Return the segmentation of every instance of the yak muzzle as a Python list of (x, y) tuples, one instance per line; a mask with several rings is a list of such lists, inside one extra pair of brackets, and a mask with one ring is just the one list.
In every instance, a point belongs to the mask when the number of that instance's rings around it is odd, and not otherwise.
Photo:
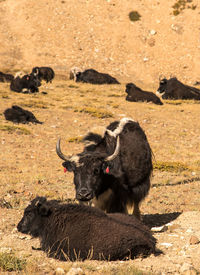
[(88, 201), (92, 199), (93, 197), (93, 192), (87, 189), (87, 188), (83, 188), (79, 190), (76, 195), (77, 200), (84, 201)]

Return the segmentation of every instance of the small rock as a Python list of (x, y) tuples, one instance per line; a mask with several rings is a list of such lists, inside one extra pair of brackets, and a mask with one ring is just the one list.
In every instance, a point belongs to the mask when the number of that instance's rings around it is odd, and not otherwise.
[[(186, 272), (187, 272), (193, 269), (193, 266), (190, 264), (185, 262), (184, 264), (183, 262), (183, 264), (180, 268), (179, 272), (182, 274), (187, 274)], [(188, 274), (189, 275), (191, 273)]]
[(146, 57), (144, 57), (143, 60), (145, 62), (147, 62), (149, 59)]
[(192, 268), (188, 270), (183, 273), (183, 275), (197, 275), (198, 274), (196, 270), (193, 268)]
[(173, 245), (170, 243), (162, 243), (159, 245), (165, 246), (167, 248), (171, 247)]
[(76, 267), (72, 267), (67, 273), (67, 275), (83, 275), (84, 273), (84, 272), (80, 267), (74, 268)]
[(200, 241), (197, 236), (193, 235), (192, 235), (189, 241), (190, 245), (192, 245), (200, 243)]
[(148, 32), (152, 35), (155, 35), (156, 33), (156, 31), (155, 30), (151, 30)]
[(58, 267), (58, 269), (57, 267), (54, 274), (57, 275), (61, 275), (65, 274), (65, 272), (63, 268)]

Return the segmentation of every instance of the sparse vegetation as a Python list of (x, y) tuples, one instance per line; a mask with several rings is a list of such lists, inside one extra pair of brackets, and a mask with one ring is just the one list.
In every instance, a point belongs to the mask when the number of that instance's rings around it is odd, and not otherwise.
[(77, 109), (73, 110), (76, 112), (87, 113), (94, 117), (99, 118), (108, 118), (113, 117), (113, 114), (112, 113), (105, 110), (99, 109), (92, 107), (84, 107), (86, 108)]
[(27, 129), (23, 127), (16, 126), (12, 125), (14, 126), (8, 125), (0, 125), (0, 131), (6, 131), (10, 133), (11, 133), (15, 132), (19, 134), (23, 134), (27, 135), (31, 134), (30, 130)]
[(186, 170), (190, 170), (190, 168), (186, 165), (182, 163), (178, 162), (164, 162), (159, 161), (155, 162), (153, 166), (155, 170), (157, 170), (169, 172), (180, 172)]
[(131, 11), (129, 14), (129, 19), (134, 22), (135, 21), (136, 21), (140, 20), (141, 16), (139, 13), (140, 12), (135, 11)]
[(173, 15), (177, 16), (178, 15), (185, 9), (190, 9), (195, 10), (197, 6), (192, 4), (188, 4), (192, 2), (192, 0), (188, 1), (189, 0), (179, 0), (172, 6), (173, 10)]
[(25, 259), (21, 259), (17, 257), (16, 257), (14, 253), (6, 253), (0, 252), (0, 271), (6, 271), (10, 272), (15, 271), (20, 271), (24, 269), (26, 265), (26, 261)]

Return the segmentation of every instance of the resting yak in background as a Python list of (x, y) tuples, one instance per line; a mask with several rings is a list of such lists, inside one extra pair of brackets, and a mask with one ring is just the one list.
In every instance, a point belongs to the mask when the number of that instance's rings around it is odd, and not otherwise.
[(82, 72), (78, 71), (77, 72), (73, 78), (74, 78), (76, 82), (81, 82), (95, 84), (120, 84), (116, 79), (108, 74), (104, 73), (101, 73), (93, 69), (88, 69)]
[(175, 99), (173, 100), (180, 99), (191, 99), (200, 100), (200, 90), (196, 88), (186, 85), (182, 83), (176, 78), (174, 77), (175, 78), (171, 78), (168, 80), (165, 78), (160, 81), (160, 84), (158, 89), (156, 93), (164, 99)]
[(54, 70), (50, 67), (35, 67), (32, 69), (32, 73), (35, 77), (36, 75), (40, 81), (44, 80), (47, 82), (45, 83), (51, 82), (52, 82), (52, 81), (55, 76)]
[(11, 82), (14, 78), (15, 77), (11, 74), (6, 74), (2, 72), (0, 72), (0, 82)]
[(134, 84), (133, 83), (129, 83), (126, 86), (126, 90), (124, 91), (128, 94), (126, 98), (127, 101), (138, 102), (151, 102), (158, 105), (163, 105), (163, 104), (159, 97), (154, 94), (153, 92), (149, 92), (141, 90), (141, 89)]
[(119, 121), (112, 122), (106, 129), (103, 136), (93, 133), (89, 133), (84, 139), (84, 141), (90, 143), (85, 146), (84, 151), (76, 155), (71, 156), (67, 156), (62, 153), (60, 147), (60, 139), (57, 143), (56, 150), (59, 157), (65, 161), (63, 165), (67, 171), (74, 173), (74, 181), (76, 192), (76, 198), (80, 201), (92, 201), (94, 205), (108, 213), (118, 212), (127, 213), (129, 207), (134, 207), (134, 215), (140, 218), (139, 204), (148, 194), (150, 187), (150, 179), (152, 171), (152, 152), (146, 136), (143, 130), (138, 123), (129, 118), (124, 118)]
[(21, 123), (25, 124), (30, 122), (35, 123), (42, 124), (42, 122), (38, 121), (32, 112), (31, 112), (20, 107), (16, 105), (13, 105), (12, 108), (9, 108), (4, 111), (4, 113), (5, 119), (11, 121), (15, 123)]

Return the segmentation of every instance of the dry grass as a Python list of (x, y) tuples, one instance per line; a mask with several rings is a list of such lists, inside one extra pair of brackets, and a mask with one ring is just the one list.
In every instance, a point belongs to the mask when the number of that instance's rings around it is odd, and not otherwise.
[[(112, 121), (127, 116), (137, 120), (145, 131), (154, 154), (154, 171), (152, 179), (152, 188), (149, 195), (142, 205), (142, 211), (149, 214), (158, 213), (168, 213), (191, 210), (199, 210), (200, 166), (200, 141), (199, 130), (200, 126), (199, 115), (199, 104), (194, 101), (180, 101), (178, 105), (170, 101), (164, 102), (164, 106), (142, 103), (133, 103), (125, 101), (125, 85), (109, 85), (96, 86), (85, 84), (78, 84), (71, 81), (56, 80), (46, 88), (41, 87), (41, 91), (45, 90), (49, 94), (26, 95), (10, 92), (8, 85), (3, 84), (3, 89), (0, 88), (1, 101), (0, 106), (0, 113), (13, 104), (23, 105), (29, 110), (33, 112), (38, 119), (44, 122), (43, 126), (30, 124), (24, 126), (14, 125), (10, 122), (6, 122), (3, 115), (0, 116), (0, 130), (1, 134), (0, 141), (0, 175), (1, 179), (0, 188), (0, 199), (12, 208), (1, 208), (7, 216), (6, 223), (1, 224), (0, 228), (7, 235), (7, 243), (0, 239), (1, 246), (15, 247), (16, 255), (22, 255), (27, 261), (26, 274), (41, 274), (45, 271), (52, 272), (59, 264), (66, 272), (73, 265), (69, 262), (64, 265), (46, 257), (42, 252), (32, 252), (30, 243), (34, 244), (35, 240), (28, 241), (10, 237), (11, 232), (21, 217), (23, 209), (32, 198), (38, 195), (59, 199), (74, 199), (73, 175), (69, 173), (63, 174), (62, 162), (57, 156), (55, 150), (57, 139), (62, 137), (61, 146), (65, 155), (81, 152), (83, 144), (79, 142), (82, 136), (86, 134), (91, 128), (98, 126), (106, 126)], [(109, 265), (105, 263), (87, 261), (80, 264), (87, 274), (103, 274), (106, 269), (106, 274), (143, 274), (134, 270), (134, 261), (122, 264), (118, 262)]]

